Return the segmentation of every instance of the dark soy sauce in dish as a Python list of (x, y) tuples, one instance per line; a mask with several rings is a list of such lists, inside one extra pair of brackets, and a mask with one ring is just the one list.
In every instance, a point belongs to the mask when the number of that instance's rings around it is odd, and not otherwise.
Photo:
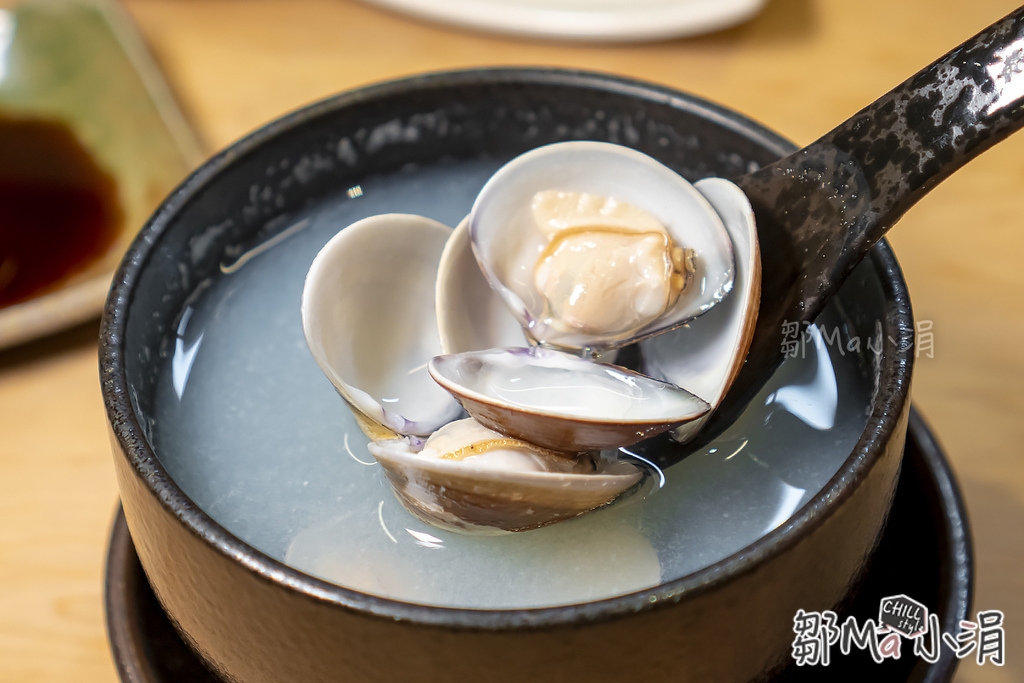
[(101, 168), (67, 125), (57, 121), (9, 116), (0, 111), (0, 307), (18, 303), (51, 290), (104, 254), (114, 241), (122, 220), (116, 181)]

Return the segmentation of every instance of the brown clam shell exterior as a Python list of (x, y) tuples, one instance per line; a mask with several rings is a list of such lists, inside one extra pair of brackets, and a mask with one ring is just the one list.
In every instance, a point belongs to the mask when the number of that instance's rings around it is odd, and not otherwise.
[(499, 432), (552, 450), (577, 452), (625, 447), (675, 428), (699, 417), (699, 415), (671, 422), (658, 421), (638, 422), (607, 422), (560, 416), (556, 417), (518, 410), (513, 410), (495, 403), (456, 393), (456, 397), (470, 415), (489, 428)]
[(521, 531), (536, 528), (578, 516), (609, 503), (641, 482), (642, 473), (634, 467), (623, 468), (614, 473), (574, 474), (539, 472), (518, 473), (483, 469), (471, 466), (458, 467), (456, 463), (374, 449), (374, 456), (382, 467), (398, 498), (406, 508), (428, 523), (450, 529), (468, 531)]
[[(706, 414), (710, 407), (704, 400), (676, 386), (615, 365), (595, 363), (540, 347), (497, 349), (436, 357), (428, 364), (428, 371), (437, 383), (453, 395), (468, 413), (480, 423), (497, 432), (550, 450), (574, 453), (615, 449), (631, 445), (693, 421)], [(483, 368), (501, 366), (506, 358), (541, 372), (557, 366), (561, 372), (578, 373), (598, 368), (625, 384), (643, 386), (644, 395), (650, 397), (656, 392), (669, 391), (677, 397), (685, 395), (686, 401), (675, 404), (672, 410), (653, 410), (640, 415), (613, 415), (606, 409), (600, 414), (574, 414), (559, 408), (547, 409), (530, 404), (512, 403), (474, 386), (476, 374)], [(592, 387), (586, 384), (582, 390), (590, 391)]]

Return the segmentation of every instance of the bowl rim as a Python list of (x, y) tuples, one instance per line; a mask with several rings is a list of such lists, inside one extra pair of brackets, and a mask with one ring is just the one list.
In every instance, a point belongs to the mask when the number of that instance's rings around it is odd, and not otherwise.
[(99, 361), (102, 396), (112, 436), (137, 477), (146, 485), (167, 514), (226, 558), (274, 586), (286, 588), (300, 596), (363, 615), (445, 628), (496, 631), (527, 628), (554, 628), (582, 622), (604, 621), (657, 609), (698, 596), (754, 571), (767, 560), (786, 551), (824, 523), (831, 507), (850, 497), (881, 455), (906, 410), (914, 358), (913, 325), (909, 294), (893, 252), (884, 239), (869, 255), (889, 305), (879, 319), (897, 335), (896, 349), (882, 354), (871, 413), (860, 436), (840, 470), (787, 521), (739, 551), (697, 571), (640, 591), (586, 603), (534, 608), (487, 610), (410, 603), (345, 588), (297, 570), (263, 553), (236, 536), (198, 507), (172, 479), (150, 447), (132, 406), (124, 359), (127, 321), (136, 282), (178, 211), (240, 158), (264, 144), (324, 114), (369, 100), (456, 85), (513, 85), (548, 84), (590, 89), (633, 97), (692, 113), (745, 136), (782, 156), (797, 146), (743, 114), (669, 87), (628, 77), (592, 71), (543, 67), (490, 67), (433, 72), (377, 83), (337, 94), (288, 113), (247, 134), (203, 163), (170, 194), (141, 229), (118, 268), (104, 310), (100, 328)]

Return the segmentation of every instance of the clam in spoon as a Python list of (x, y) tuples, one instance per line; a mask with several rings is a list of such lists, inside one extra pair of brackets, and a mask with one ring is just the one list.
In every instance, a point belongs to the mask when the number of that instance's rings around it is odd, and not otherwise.
[(692, 445), (696, 448), (712, 439), (735, 420), (783, 360), (784, 323), (810, 323), (858, 263), (908, 209), (947, 176), (1024, 125), (1024, 8), (1020, 8), (942, 57), (811, 144), (778, 161), (749, 174), (732, 179), (746, 194), (754, 209), (764, 267), (759, 313), (745, 364), (715, 412)]
[[(312, 355), (352, 412), (357, 423), (371, 441), (368, 448), (407, 510), (438, 527), (482, 533), (525, 530), (575, 517), (613, 501), (641, 484), (642, 473), (636, 466), (599, 453), (701, 418), (711, 406), (681, 388), (627, 371), (546, 349), (526, 348), (435, 358), (442, 352), (434, 294), (443, 247), (451, 238), (451, 229), (428, 218), (404, 214), (385, 214), (360, 220), (338, 232), (316, 256), (306, 276), (301, 305), (303, 332)], [(456, 420), (463, 411), (453, 395), (478, 419)], [(489, 394), (482, 385), (495, 385), (501, 391)]]
[[(1024, 105), (1024, 7), (945, 56), (813, 144), (775, 163), (734, 181), (754, 210), (757, 236), (748, 250), (753, 257), (758, 241), (764, 266), (759, 305), (750, 303), (759, 312), (746, 359), (731, 385), (725, 390), (734, 373), (728, 357), (718, 380), (708, 383), (711, 390), (725, 392), (714, 414), (685, 451), (704, 444), (733, 422), (782, 361), (783, 323), (811, 322), (852, 269), (910, 206), (950, 173), (1021, 126)], [(541, 499), (526, 501), (508, 514), (494, 515), (496, 497), (489, 495), (482, 506), (475, 499), (440, 501), (432, 492), (451, 492), (453, 478), (424, 479), (424, 472), (446, 477), (454, 471), (473, 488), (487, 477), (466, 459), (457, 467), (448, 453), (406, 464), (407, 454), (392, 457), (390, 446), (375, 457), (383, 463), (397, 462), (393, 482), (402, 500), (416, 513), (442, 512), (435, 522), (455, 527), (466, 525), (519, 530), (522, 512)], [(573, 516), (613, 499), (635, 482), (633, 473), (608, 472), (613, 483), (596, 500), (527, 522), (530, 528)], [(362, 401), (361, 382), (348, 382), (347, 373), (333, 372), (334, 360), (328, 358), (327, 376), (343, 380), (338, 390), (369, 423), (376, 424), (376, 401)], [(528, 478), (538, 480), (544, 490), (581, 477), (603, 489), (604, 475), (596, 463), (588, 475), (575, 471), (579, 463), (574, 461), (570, 472), (550, 468)], [(502, 467), (495, 489), (503, 494), (527, 486), (519, 475)], [(728, 199), (730, 193), (719, 194), (713, 187), (699, 204)], [(307, 292), (323, 284), (313, 268), (307, 281)], [(749, 330), (739, 324), (729, 336), (746, 341)], [(734, 245), (746, 222), (738, 220), (729, 235)], [(420, 447), (417, 439), (405, 437), (386, 441)], [(318, 299), (304, 295), (303, 317), (318, 307), (305, 305)], [(437, 274), (441, 254), (422, 270)], [(408, 430), (396, 424), (385, 429), (402, 437)], [(487, 437), (488, 442), (502, 445), (508, 436)], [(323, 329), (306, 325), (307, 337)], [(338, 343), (337, 349), (350, 349), (352, 344)], [(423, 358), (422, 350), (409, 358)], [(341, 333), (359, 326), (347, 325)]]

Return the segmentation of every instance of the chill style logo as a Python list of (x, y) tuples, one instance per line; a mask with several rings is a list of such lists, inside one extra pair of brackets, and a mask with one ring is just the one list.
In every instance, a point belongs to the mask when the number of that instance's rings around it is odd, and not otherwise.
[(1005, 640), (1003, 625), (1004, 613), (998, 610), (979, 611), (974, 621), (961, 620), (957, 634), (942, 632), (938, 615), (929, 611), (926, 606), (910, 597), (902, 594), (883, 598), (880, 602), (877, 621), (869, 618), (860, 624), (852, 615), (840, 624), (837, 613), (831, 611), (813, 612), (798, 610), (793, 621), (794, 637), (791, 652), (797, 666), (826, 666), (830, 664), (834, 647), (846, 656), (856, 649), (868, 652), (877, 664), (887, 659), (899, 659), (907, 650), (929, 663), (937, 662), (944, 647), (960, 660), (974, 654), (978, 663), (1004, 666)]
[(887, 597), (881, 601), (879, 612), (879, 624), (909, 639), (913, 639), (924, 633), (927, 627), (928, 612), (925, 606), (905, 595)]

